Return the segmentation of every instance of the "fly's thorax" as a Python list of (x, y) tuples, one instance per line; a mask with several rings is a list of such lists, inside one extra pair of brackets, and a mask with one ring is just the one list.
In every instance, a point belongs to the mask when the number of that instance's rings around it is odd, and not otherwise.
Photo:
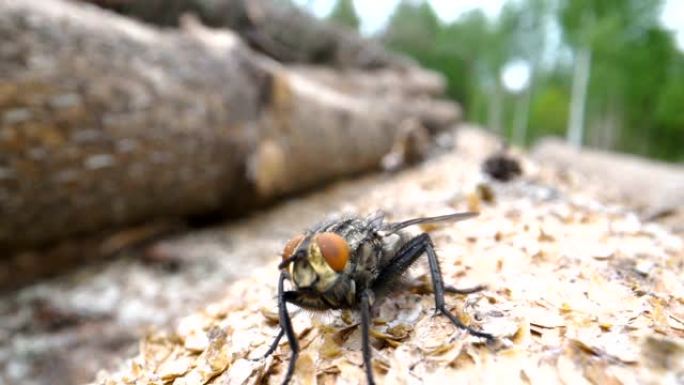
[(379, 232), (382, 242), (382, 247), (383, 253), (388, 254), (393, 254), (399, 251), (399, 250), (403, 245), (402, 238), (403, 238), (399, 232), (389, 232), (383, 231)]
[(377, 233), (380, 237), (382, 246), (382, 264), (384, 265), (391, 260), (408, 241), (413, 236), (407, 232), (401, 231), (381, 231)]

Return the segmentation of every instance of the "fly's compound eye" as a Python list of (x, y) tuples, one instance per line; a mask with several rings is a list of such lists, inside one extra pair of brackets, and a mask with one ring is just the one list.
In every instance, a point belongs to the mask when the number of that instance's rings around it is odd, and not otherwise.
[(283, 248), (282, 259), (284, 260), (290, 257), (295, 251), (300, 244), (301, 244), (305, 237), (302, 233), (290, 239), (285, 245), (284, 250)]
[(345, 239), (337, 234), (330, 232), (326, 232), (317, 235), (314, 240), (327, 264), (336, 272), (340, 272), (343, 271), (349, 258), (349, 246)]

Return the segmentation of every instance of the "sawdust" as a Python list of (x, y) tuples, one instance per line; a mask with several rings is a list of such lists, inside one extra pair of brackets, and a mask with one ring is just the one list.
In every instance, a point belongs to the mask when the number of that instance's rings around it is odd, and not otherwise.
[[(473, 154), (465, 150), (438, 157), (415, 169), (400, 173), (341, 203), (337, 212), (365, 213), (384, 208), (394, 220), (462, 211), (475, 204), (482, 211), (479, 217), (465, 222), (427, 227), (436, 245), (445, 281), (459, 288), (487, 284), (486, 290), (470, 295), (446, 295), (447, 306), (467, 324), (497, 336), (497, 343), (488, 345), (453, 326), (445, 317), (435, 316), (433, 298), (430, 292), (408, 290), (391, 295), (375, 310), (373, 326), (373, 369), (378, 383), (401, 384), (462, 383), (467, 384), (676, 384), (684, 382), (684, 249), (682, 239), (656, 224), (641, 222), (636, 215), (619, 206), (602, 203), (571, 171), (545, 168), (520, 154), (524, 176), (507, 184), (485, 179), (478, 164), (487, 153)], [(260, 358), (278, 332), (276, 308), (277, 251), (274, 247), (272, 261), (250, 271), (250, 275), (229, 285), (222, 299), (179, 320), (169, 331), (150, 334), (141, 341), (140, 352), (115, 371), (100, 372), (94, 384), (279, 384), (291, 354), (285, 338), (271, 358)], [(332, 311), (320, 316), (301, 310), (293, 314), (293, 325), (302, 347), (293, 384), (365, 384), (358, 316)], [(425, 264), (414, 267), (411, 276), (423, 281), (428, 274)], [(483, 183), (494, 198), (478, 201)], [(290, 228), (292, 235), (301, 229)]]

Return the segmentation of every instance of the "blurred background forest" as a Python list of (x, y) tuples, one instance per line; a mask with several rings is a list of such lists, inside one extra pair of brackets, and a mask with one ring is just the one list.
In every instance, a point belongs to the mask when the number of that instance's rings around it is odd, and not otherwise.
[[(294, 2), (317, 15), (378, 38), (393, 50), (407, 54), (425, 66), (441, 72), (448, 79), (448, 95), (463, 104), (468, 121), (480, 123), (520, 145), (528, 145), (544, 135), (566, 136), (571, 143), (636, 154), (669, 161), (684, 161), (684, 54), (681, 41), (678, 46), (672, 26), (684, 11), (684, 5), (676, 0), (535, 0), (471, 2), (410, 0), (370, 2), (347, 0), (301, 0)], [(449, 8), (462, 8), (471, 3), (472, 9), (447, 22)], [(380, 10), (391, 16), (380, 26), (377, 21)], [(365, 9), (369, 16), (354, 7)]]

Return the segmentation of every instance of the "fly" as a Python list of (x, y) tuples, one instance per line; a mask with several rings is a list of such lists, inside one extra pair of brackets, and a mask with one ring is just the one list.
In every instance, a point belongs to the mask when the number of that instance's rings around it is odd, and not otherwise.
[[(313, 310), (350, 309), (358, 311), (361, 316), (362, 340), (362, 351), (368, 385), (374, 385), (371, 363), (372, 355), (369, 335), (371, 307), (399, 285), (404, 272), (422, 255), (427, 255), (435, 300), (435, 311), (444, 315), (457, 327), (465, 330), (470, 334), (491, 341), (495, 338), (490, 334), (476, 330), (464, 324), (445, 307), (444, 292), (468, 294), (484, 289), (480, 287), (463, 290), (445, 286), (432, 240), (427, 232), (413, 237), (404, 229), (416, 224), (463, 220), (474, 217), (477, 213), (463, 212), (434, 217), (417, 218), (395, 223), (385, 223), (383, 214), (377, 214), (364, 218), (357, 217), (324, 223), (292, 238), (285, 245), (279, 267), (281, 272), (278, 284), (278, 299), (280, 331), (264, 356), (274, 353), (282, 337), (286, 336), (291, 349), (291, 356), (283, 384), (288, 384), (293, 376), (296, 361), (300, 350), (286, 305), (291, 303), (300, 307)], [(285, 290), (284, 285), (285, 280), (292, 282), (293, 290)]]

